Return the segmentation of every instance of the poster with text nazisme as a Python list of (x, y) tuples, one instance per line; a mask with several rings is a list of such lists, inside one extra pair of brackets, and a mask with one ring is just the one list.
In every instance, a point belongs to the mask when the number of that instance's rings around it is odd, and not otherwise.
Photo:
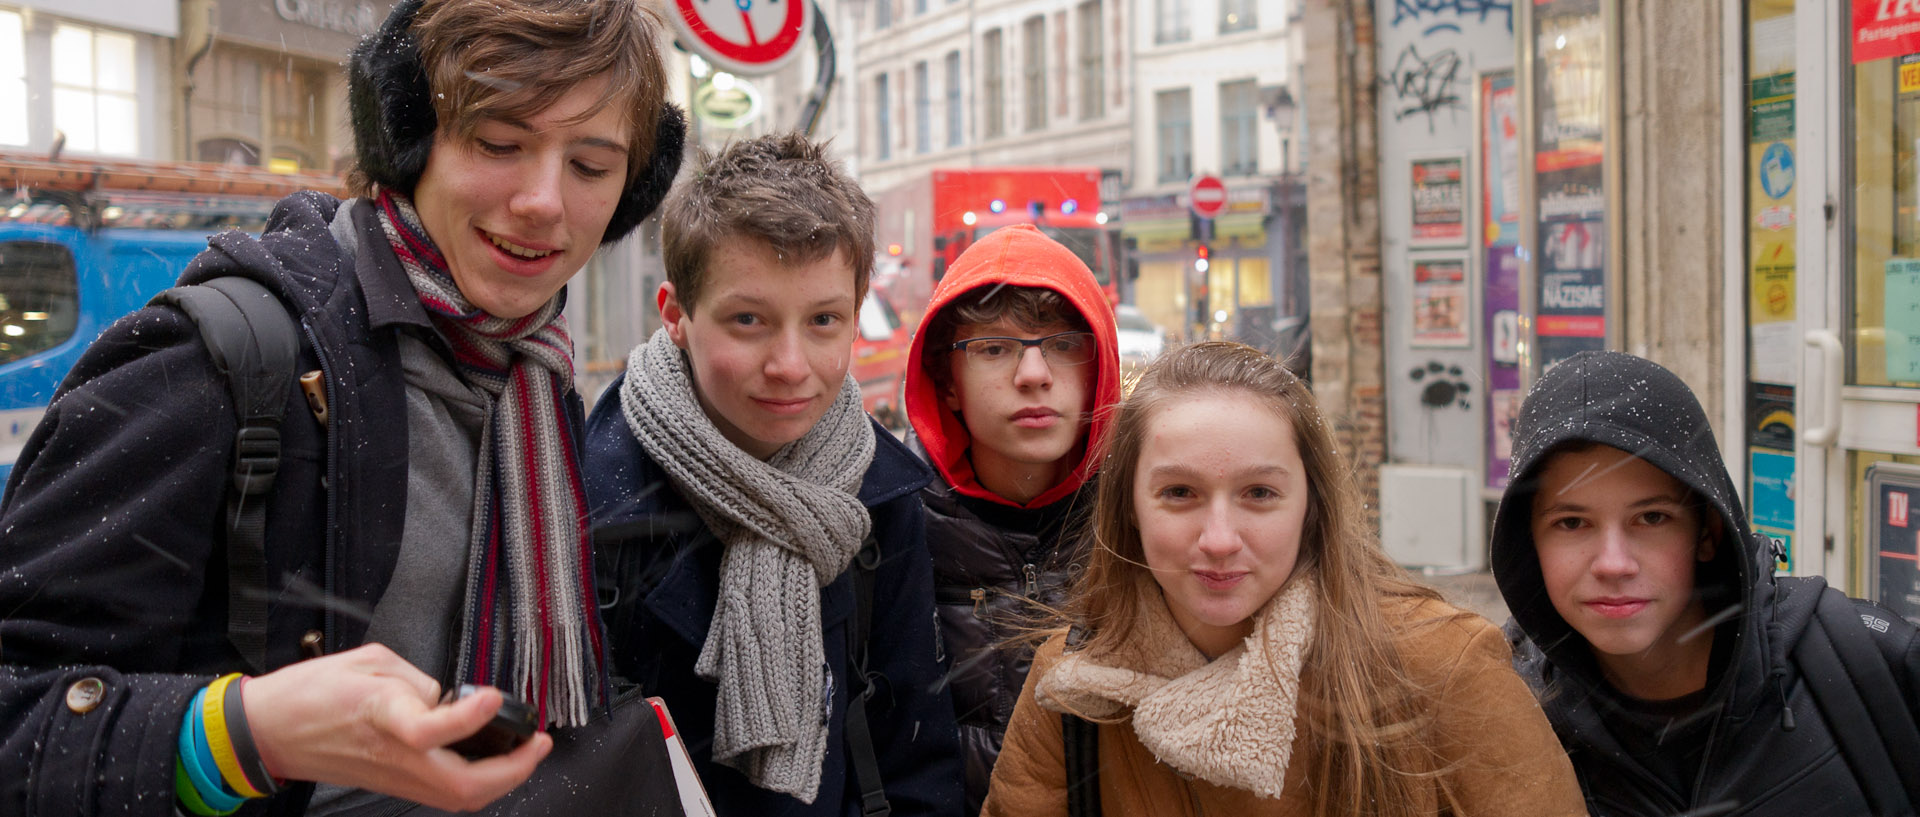
[(1497, 490), (1507, 487), (1511, 462), (1511, 420), (1519, 402), (1521, 380), (1519, 366), (1520, 328), (1520, 260), (1516, 250), (1521, 237), (1521, 183), (1519, 95), (1514, 71), (1507, 69), (1480, 75), (1478, 123), (1479, 193), (1481, 219), (1483, 330), (1486, 341), (1486, 392), (1490, 397), (1487, 419), (1486, 487)]
[(1408, 245), (1413, 247), (1461, 247), (1467, 244), (1468, 210), (1467, 206), (1465, 158), (1462, 154), (1415, 157), (1410, 162), (1410, 186), (1412, 213), (1412, 227)]
[(1605, 184), (1605, 115), (1608, 101), (1605, 17), (1600, 0), (1548, 0), (1534, 4), (1531, 23), (1535, 61), (1534, 88), (1537, 116), (1534, 164), (1538, 246), (1536, 261), (1536, 357), (1544, 370), (1580, 351), (1606, 348), (1611, 297), (1607, 272), (1608, 221)]

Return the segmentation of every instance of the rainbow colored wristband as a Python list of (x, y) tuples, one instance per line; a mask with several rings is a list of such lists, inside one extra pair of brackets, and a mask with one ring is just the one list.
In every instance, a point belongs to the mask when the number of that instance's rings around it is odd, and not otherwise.
[(227, 789), (219, 782), (211, 753), (203, 733), (200, 715), (207, 691), (203, 688), (194, 697), (183, 720), (179, 744), (179, 758), (189, 782), (202, 801), (216, 814), (223, 815), (236, 810), (245, 799)]

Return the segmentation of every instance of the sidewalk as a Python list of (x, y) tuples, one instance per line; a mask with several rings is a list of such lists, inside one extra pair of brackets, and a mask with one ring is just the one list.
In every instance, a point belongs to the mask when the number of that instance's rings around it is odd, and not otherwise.
[(1417, 580), (1439, 589), (1448, 602), (1458, 607), (1478, 613), (1497, 626), (1503, 625), (1509, 616), (1509, 612), (1497, 588), (1494, 578), (1490, 572), (1486, 571), (1453, 575), (1425, 575), (1416, 570), (1413, 575)]

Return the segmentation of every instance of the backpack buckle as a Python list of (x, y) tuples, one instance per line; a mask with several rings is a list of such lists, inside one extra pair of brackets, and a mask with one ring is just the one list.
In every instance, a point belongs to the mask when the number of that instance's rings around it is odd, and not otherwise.
[(276, 476), (280, 458), (280, 436), (277, 426), (249, 425), (243, 427), (236, 433), (233, 475), (234, 488), (244, 495), (257, 495), (270, 489)]

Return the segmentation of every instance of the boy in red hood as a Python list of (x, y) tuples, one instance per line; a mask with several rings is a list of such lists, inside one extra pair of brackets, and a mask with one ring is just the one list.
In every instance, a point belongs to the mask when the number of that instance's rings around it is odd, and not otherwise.
[(1070, 523), (1077, 496), (1094, 468), (1094, 444), (1121, 392), (1114, 312), (1090, 270), (1077, 256), (1030, 225), (997, 229), (962, 253), (934, 293), (912, 346), (907, 373), (906, 406), (919, 449), (940, 477), (921, 492), (926, 506), (926, 540), (934, 562), (937, 612), (942, 640), (952, 664), (952, 696), (961, 731), (969, 815), (979, 812), (1007, 724), (1030, 665), (1030, 650), (995, 649), (1030, 615), (1032, 601), (1058, 606), (1064, 596), (1068, 566), (1079, 554), (1062, 543), (1076, 526)]

